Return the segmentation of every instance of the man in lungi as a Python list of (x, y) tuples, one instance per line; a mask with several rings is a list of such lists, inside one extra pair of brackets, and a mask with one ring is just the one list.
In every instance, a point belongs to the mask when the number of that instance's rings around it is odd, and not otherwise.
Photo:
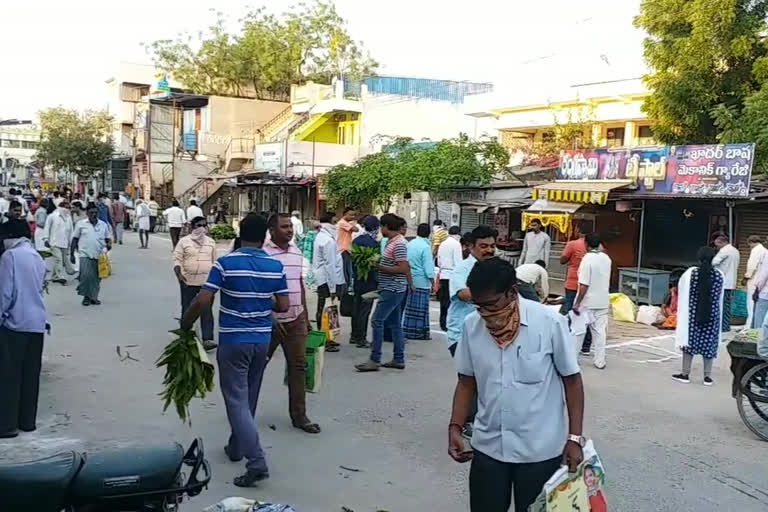
[(103, 250), (111, 250), (110, 229), (107, 223), (99, 219), (99, 211), (95, 203), (89, 203), (87, 207), (87, 218), (78, 221), (74, 229), (70, 255), (70, 260), (74, 265), (76, 250), (79, 256), (79, 284), (77, 288), (77, 294), (83, 297), (82, 305), (85, 306), (102, 304), (98, 299), (100, 289), (99, 264), (99, 257)]
[(406, 339), (421, 340), (430, 340), (429, 304), (430, 294), (435, 276), (435, 269), (433, 255), (429, 240), (430, 228), (428, 224), (422, 223), (417, 228), (417, 236), (407, 244), (408, 262), (410, 266), (413, 285), (409, 291), (403, 317), (403, 331)]

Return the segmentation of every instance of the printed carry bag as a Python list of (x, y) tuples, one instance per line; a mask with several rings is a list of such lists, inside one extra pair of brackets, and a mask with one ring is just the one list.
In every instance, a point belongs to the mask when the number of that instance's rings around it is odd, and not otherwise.
[(326, 341), (335, 341), (341, 333), (338, 305), (333, 304), (332, 305), (326, 306), (323, 312), (321, 320), (321, 330), (326, 333)]

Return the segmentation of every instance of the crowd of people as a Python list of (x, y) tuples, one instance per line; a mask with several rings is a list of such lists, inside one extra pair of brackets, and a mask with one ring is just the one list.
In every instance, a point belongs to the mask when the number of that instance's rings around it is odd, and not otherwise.
[[(610, 310), (609, 293), (612, 263), (598, 234), (581, 224), (559, 259), (567, 267), (564, 297), (555, 300), (550, 296), (548, 267), (551, 242), (538, 220), (531, 220), (517, 268), (497, 255), (497, 231), (483, 224), (462, 235), (459, 226), (419, 224), (408, 241), (406, 220), (394, 214), (359, 216), (355, 209), (324, 213), (305, 226), (299, 213), (248, 214), (239, 222), (239, 235), (225, 255), (218, 257), (215, 242), (208, 235), (208, 219), (194, 201), (184, 211), (176, 201), (162, 213), (153, 199), (127, 204), (118, 196), (81, 199), (74, 194), (50, 194), (25, 207), (13, 192), (10, 200), (0, 199), (2, 255), (0, 259), (0, 336), (14, 343), (0, 343), (0, 396), (10, 407), (0, 408), (0, 438), (35, 429), (40, 363), (46, 320), (43, 292), (47, 271), (40, 254), (44, 248), (54, 259), (52, 281), (66, 285), (69, 277), (77, 274), (84, 306), (99, 305), (99, 259), (115, 244), (123, 243), (121, 226), (134, 225), (143, 249), (160, 213), (169, 229), (173, 254), (172, 268), (178, 282), (182, 328), (191, 329), (199, 319), (203, 349), (216, 352), (219, 378), (231, 432), (225, 451), (231, 461), (246, 459), (245, 472), (233, 482), (248, 488), (270, 476), (254, 419), (265, 367), (281, 347), (286, 361), (289, 416), (294, 427), (311, 435), (320, 434), (321, 426), (309, 419), (305, 397), (307, 337), (312, 330), (329, 330), (327, 312), (338, 301), (348, 303), (351, 328), (348, 344), (371, 351), (355, 368), (360, 373), (406, 369), (408, 340), (431, 340), (430, 301), (434, 292), (440, 307), (439, 324), (458, 373), (448, 434), (448, 452), (457, 462), (471, 461), (470, 496), (472, 511), (527, 509), (543, 485), (563, 462), (573, 468), (582, 460), (583, 385), (577, 355), (592, 355), (595, 368), (606, 369), (606, 333)], [(713, 248), (701, 248), (697, 265), (682, 273), (667, 311), (676, 318), (676, 341), (683, 353), (682, 372), (673, 378), (688, 383), (694, 355), (704, 357), (704, 384), (712, 384), (711, 368), (723, 332), (730, 328), (727, 312), (738, 279), (739, 255), (725, 235), (716, 237)], [(754, 295), (751, 325), (764, 325), (768, 303), (768, 252), (757, 238), (751, 239), (752, 253), (743, 281)], [(342, 339), (327, 340), (326, 352), (340, 351)], [(306, 294), (317, 294), (317, 309), (310, 315)], [(220, 295), (217, 339), (213, 312), (216, 295)], [(384, 357), (386, 341), (392, 343), (392, 359)]]

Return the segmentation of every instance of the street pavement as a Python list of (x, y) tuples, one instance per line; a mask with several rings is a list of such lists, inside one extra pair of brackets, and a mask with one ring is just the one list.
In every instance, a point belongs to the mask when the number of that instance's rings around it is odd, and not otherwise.
[[(284, 363), (279, 352), (267, 370), (256, 419), (269, 462), (271, 478), (255, 489), (240, 489), (231, 484), (244, 466), (227, 461), (222, 449), (229, 432), (219, 389), (192, 404), (192, 427), (183, 424), (171, 410), (163, 416), (159, 396), (163, 373), (154, 366), (179, 313), (179, 291), (171, 269), (170, 243), (162, 234), (152, 237), (150, 250), (141, 251), (135, 234), (126, 234), (126, 244), (113, 250), (114, 275), (102, 283), (102, 306), (82, 308), (73, 283), (65, 287), (53, 284), (47, 298), (53, 331), (46, 339), (41, 388), (38, 431), (0, 442), (0, 461), (27, 460), (70, 449), (129, 449), (131, 445), (178, 441), (185, 444), (198, 436), (204, 439), (207, 455), (214, 468), (210, 488), (182, 508), (193, 512), (231, 495), (295, 505), (298, 512), (339, 512), (343, 506), (355, 512), (468, 511), (467, 466), (454, 463), (447, 455), (447, 432), (455, 373), (442, 333), (433, 330), (433, 341), (408, 342), (406, 371), (388, 370), (372, 374), (357, 374), (352, 365), (365, 359), (368, 352), (345, 344), (339, 354), (327, 354), (321, 392), (308, 396), (309, 417), (321, 424), (324, 432), (314, 437), (292, 428), (288, 417), (287, 390), (282, 383)], [(607, 369), (599, 371), (583, 360), (586, 400), (585, 433), (594, 440), (607, 472), (606, 494), (611, 511), (763, 511), (768, 509), (768, 444), (757, 440), (741, 422), (730, 389), (727, 352), (721, 349), (713, 387), (701, 386), (701, 361), (695, 361), (691, 385), (682, 385), (670, 379), (681, 363), (669, 333), (624, 324), (611, 326)], [(348, 319), (343, 319), (342, 343), (348, 338)], [(437, 319), (437, 303), (432, 303), (432, 318)]]

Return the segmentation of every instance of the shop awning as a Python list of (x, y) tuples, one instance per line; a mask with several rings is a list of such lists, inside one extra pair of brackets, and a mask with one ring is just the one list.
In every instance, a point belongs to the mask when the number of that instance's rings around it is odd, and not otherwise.
[(578, 203), (605, 205), (610, 191), (621, 188), (632, 183), (628, 180), (607, 180), (605, 181), (557, 181), (537, 186), (533, 189), (533, 199), (546, 199), (550, 201), (560, 201)]
[(538, 220), (545, 227), (551, 225), (564, 234), (569, 236), (571, 231), (571, 224), (572, 214), (586, 204), (584, 203), (564, 202), (545, 199), (537, 199), (530, 207), (522, 212), (521, 224), (523, 229), (527, 229), (529, 222), (534, 219)]

